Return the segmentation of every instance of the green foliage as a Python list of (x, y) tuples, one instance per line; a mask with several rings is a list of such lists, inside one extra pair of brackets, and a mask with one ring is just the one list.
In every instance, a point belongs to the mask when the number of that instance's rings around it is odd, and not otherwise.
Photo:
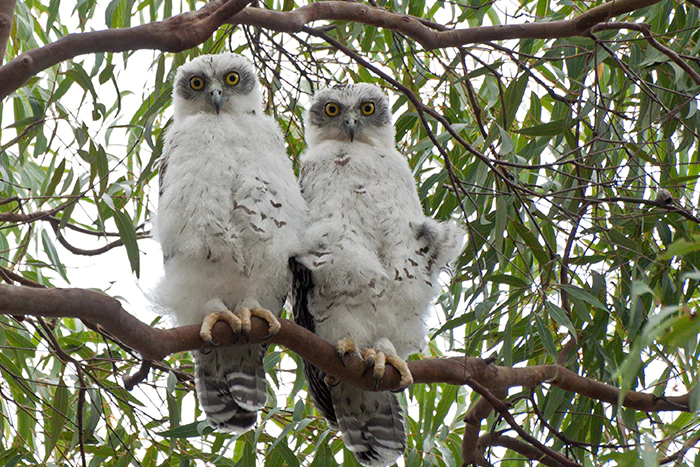
[[(423, 104), (447, 118), (458, 135), (485, 157), (476, 158), (430, 115), (423, 118), (396, 88), (315, 37), (245, 27), (223, 28), (198, 48), (176, 54), (149, 52), (81, 56), (40, 73), (0, 105), (0, 213), (47, 213), (36, 220), (0, 223), (0, 269), (49, 288), (69, 282), (74, 255), (96, 255), (119, 247), (137, 276), (147, 258), (139, 252), (139, 239), (146, 238), (157, 192), (157, 164), (170, 114), (171, 79), (177, 67), (196, 55), (229, 49), (249, 56), (259, 69), (268, 112), (278, 118), (295, 165), (304, 148), (302, 116), (310, 91), (339, 82), (369, 81), (384, 86), (392, 96), (397, 143), (413, 168), (424, 209), (431, 217), (462, 220), (470, 237), (439, 298), (428, 355), (496, 356), (498, 365), (528, 366), (560, 362), (582, 376), (623, 388), (667, 396), (692, 390), (693, 413), (646, 414), (610, 406), (547, 385), (510, 394), (511, 411), (530, 434), (585, 465), (652, 465), (681, 449), (687, 440), (690, 448), (676, 465), (697, 465), (698, 406), (700, 232), (698, 228), (700, 115), (696, 104), (700, 88), (685, 71), (636, 32), (623, 29), (595, 33), (597, 38), (525, 39), (428, 52), (402, 34), (355, 23), (335, 22), (330, 34), (414, 92)], [(301, 465), (357, 465), (334, 431), (330, 430), (307, 398), (299, 358), (280, 348), (265, 362), (278, 368), (269, 378), (273, 395), (255, 430), (235, 437), (214, 433), (204, 424), (194, 396), (189, 354), (170, 355), (133, 393), (122, 388), (121, 379), (139, 364), (136, 353), (72, 318), (51, 322), (0, 316), (0, 459), (4, 465), (79, 465), (83, 450), (88, 466)], [(203, 6), (203, 2), (170, 0), (50, 2), (18, 1), (7, 59), (75, 32), (135, 26)], [(414, 385), (402, 395), (410, 434), (403, 465), (460, 466), (464, 415), (478, 398), (466, 387)], [(571, 18), (580, 12), (579, 5), (545, 0), (504, 3), (378, 0), (379, 6), (458, 28)], [(665, 0), (619, 20), (650, 23), (653, 34), (697, 71), (700, 29), (695, 6)], [(529, 465), (517, 452), (493, 447), (484, 456), (507, 466)], [(305, 4), (294, 0), (266, 0), (263, 6), (284, 12)], [(483, 421), (482, 434), (509, 428), (493, 415)], [(669, 207), (653, 202), (658, 186), (668, 190), (675, 200)], [(429, 128), (449, 156), (450, 166), (430, 139)], [(562, 345), (574, 338), (574, 350), (562, 356)]]

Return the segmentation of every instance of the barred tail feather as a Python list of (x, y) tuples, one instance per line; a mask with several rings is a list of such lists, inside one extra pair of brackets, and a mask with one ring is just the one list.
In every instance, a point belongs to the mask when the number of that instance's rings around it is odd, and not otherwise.
[(213, 349), (210, 353), (193, 352), (195, 359), (195, 384), (200, 406), (204, 412), (210, 425), (219, 431), (241, 433), (251, 429), (257, 419), (257, 411), (265, 405), (267, 395), (265, 374), (262, 364), (262, 359), (265, 351), (260, 345), (237, 348), (230, 348)]
[(374, 392), (364, 391), (346, 384), (342, 383), (332, 389), (333, 404), (344, 443), (354, 454), (360, 464), (373, 467), (386, 466), (394, 463), (403, 453), (406, 447), (406, 437), (403, 414), (396, 395), (389, 392)]

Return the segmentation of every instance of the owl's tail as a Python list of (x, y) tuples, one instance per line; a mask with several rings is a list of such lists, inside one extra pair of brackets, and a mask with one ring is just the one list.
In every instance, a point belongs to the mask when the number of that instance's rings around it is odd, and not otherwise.
[(200, 406), (205, 413), (207, 420), (212, 427), (223, 432), (243, 433), (253, 427), (257, 419), (257, 411), (265, 405), (267, 396), (265, 373), (263, 367), (263, 358), (266, 348), (260, 345), (245, 346), (214, 349), (207, 353), (197, 351), (193, 352), (195, 359), (195, 384)]
[(344, 443), (354, 454), (360, 464), (373, 467), (386, 466), (394, 463), (398, 457), (402, 455), (406, 447), (406, 437), (403, 413), (396, 395), (390, 392), (373, 392), (365, 391), (346, 384), (342, 383), (332, 389), (333, 404)]

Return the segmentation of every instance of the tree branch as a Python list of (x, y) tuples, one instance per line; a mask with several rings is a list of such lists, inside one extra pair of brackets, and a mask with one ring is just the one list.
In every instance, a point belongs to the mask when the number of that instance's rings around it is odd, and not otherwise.
[(0, 68), (0, 101), (17, 89), (31, 77), (43, 70), (66, 60), (85, 54), (103, 52), (121, 52), (144, 49), (153, 49), (171, 52), (178, 52), (192, 48), (206, 41), (225, 21), (248, 5), (253, 0), (213, 0), (198, 10), (177, 15), (160, 22), (155, 22), (131, 28), (114, 29), (74, 34), (70, 34), (41, 48), (34, 49), (19, 56)]
[[(54, 217), (50, 217), (47, 219), (50, 223), (58, 241), (61, 245), (73, 254), (85, 256), (97, 256), (118, 247), (123, 246), (123, 240), (118, 239), (103, 246), (95, 249), (89, 250), (78, 248), (67, 241), (59, 228), (60, 221)], [(137, 240), (149, 238), (149, 234), (137, 234), (136, 236)]]
[(542, 455), (542, 453), (531, 445), (513, 437), (506, 436), (500, 433), (488, 433), (481, 436), (478, 441), (479, 454), (484, 455), (481, 453), (491, 446), (497, 446), (504, 447), (520, 454), (533, 461), (537, 461), (541, 464), (548, 467), (562, 467), (561, 463), (547, 456)]
[(593, 8), (573, 18), (545, 23), (530, 23), (511, 25), (486, 26), (463, 29), (441, 30), (425, 25), (421, 19), (410, 15), (404, 15), (358, 3), (331, 1), (313, 3), (288, 12), (280, 12), (255, 8), (247, 8), (230, 20), (230, 24), (242, 24), (285, 32), (301, 32), (304, 25), (317, 20), (338, 20), (355, 22), (393, 30), (405, 34), (429, 50), (460, 46), (473, 43), (514, 39), (549, 39), (574, 36), (586, 34), (592, 27), (613, 17), (655, 4), (661, 0), (616, 0)]
[(11, 32), (13, 21), (14, 12), (16, 4), (16, 0), (0, 0), (0, 65), (2, 65), (4, 61), (4, 57), (6, 53), (7, 46)]
[(646, 23), (635, 23), (613, 22), (611, 23), (599, 24), (591, 29), (591, 33), (606, 30), (611, 30), (626, 29), (641, 32), (650, 45), (665, 55), (687, 73), (693, 80), (696, 84), (700, 85), (700, 75), (673, 50), (659, 43), (652, 35), (650, 25)]
[(398, 31), (413, 39), (428, 50), (461, 46), (466, 44), (491, 41), (532, 38), (546, 39), (585, 35), (597, 24), (619, 15), (655, 4), (661, 0), (615, 0), (593, 8), (571, 19), (548, 22), (478, 27), (439, 31), (425, 24), (421, 19), (358, 3), (336, 1), (316, 2), (288, 12), (282, 12), (246, 7), (253, 0), (214, 0), (195, 12), (187, 12), (168, 19), (131, 28), (113, 29), (68, 35), (51, 44), (25, 53), (0, 68), (0, 99), (4, 99), (32, 76), (49, 67), (82, 54), (102, 52), (119, 52), (143, 49), (153, 49), (171, 52), (177, 52), (197, 46), (209, 38), (220, 25), (227, 21), (231, 24), (248, 25), (290, 33), (302, 31), (306, 24), (320, 20), (335, 20), (350, 21)]
[[(0, 314), (29, 315), (48, 317), (71, 317), (97, 324), (129, 346), (137, 350), (145, 360), (161, 360), (172, 353), (207, 348), (199, 336), (199, 326), (193, 325), (167, 329), (152, 328), (125, 311), (118, 300), (92, 290), (72, 288), (41, 289), (0, 284)], [(542, 365), (520, 368), (495, 366), (479, 358), (455, 357), (440, 359), (433, 358), (408, 363), (416, 383), (444, 383), (458, 385), (468, 385), (475, 382), (488, 388), (493, 393), (515, 386), (532, 387), (545, 383), (607, 403), (617, 404), (619, 392), (618, 388), (580, 376), (573, 372), (557, 365)], [(281, 331), (269, 341), (284, 346), (327, 373), (365, 390), (389, 390), (398, 388), (400, 375), (393, 367), (387, 366), (385, 377), (376, 389), (373, 375), (365, 373), (365, 363), (357, 358), (345, 358), (345, 367), (336, 356), (334, 346), (330, 343), (288, 320), (281, 319)], [(623, 406), (646, 412), (667, 411), (689, 411), (689, 395), (662, 397), (629, 390), (624, 398)], [(231, 346), (235, 336), (227, 325), (220, 322), (213, 329), (214, 341)], [(267, 335), (267, 322), (256, 317), (252, 322), (251, 343), (266, 342), (259, 337)]]
[(0, 213), (0, 222), (27, 223), (52, 216), (57, 213), (65, 209), (76, 202), (78, 199), (72, 199), (52, 209), (44, 211), (39, 211), (27, 214), (11, 212), (6, 212)]
[(466, 382), (471, 388), (489, 402), (493, 407), (507, 422), (513, 430), (514, 430), (536, 450), (538, 459), (543, 458), (549, 458), (556, 462), (558, 466), (567, 467), (582, 467), (581, 465), (569, 459), (562, 454), (557, 452), (545, 445), (522, 428), (510, 412), (508, 405), (497, 397), (486, 387), (472, 379)]
[[(480, 438), (481, 425), (482, 421), (488, 417), (493, 410), (493, 406), (487, 400), (482, 397), (475, 403), (465, 416), (465, 429), (462, 442), (462, 456), (464, 465), (470, 465), (477, 461), (479, 454), (477, 451)], [(503, 390), (499, 391), (492, 391), (496, 396), (502, 399), (507, 396), (507, 391)]]

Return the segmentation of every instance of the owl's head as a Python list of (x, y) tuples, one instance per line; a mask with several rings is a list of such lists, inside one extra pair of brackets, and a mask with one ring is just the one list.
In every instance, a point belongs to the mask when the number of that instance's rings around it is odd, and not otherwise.
[(394, 136), (395, 132), (391, 119), (391, 113), (388, 98), (378, 86), (365, 83), (342, 85), (320, 90), (314, 95), (311, 106), (307, 112), (305, 118), (307, 143), (311, 146), (327, 140), (334, 140), (344, 142), (360, 142), (374, 145), (383, 144), (394, 144)]
[(179, 67), (174, 84), (173, 99), (176, 117), (186, 116), (202, 112), (214, 114), (241, 114), (262, 111), (261, 97), (258, 88), (258, 80), (253, 66), (247, 59), (240, 55), (229, 53), (214, 55), (202, 55)]

